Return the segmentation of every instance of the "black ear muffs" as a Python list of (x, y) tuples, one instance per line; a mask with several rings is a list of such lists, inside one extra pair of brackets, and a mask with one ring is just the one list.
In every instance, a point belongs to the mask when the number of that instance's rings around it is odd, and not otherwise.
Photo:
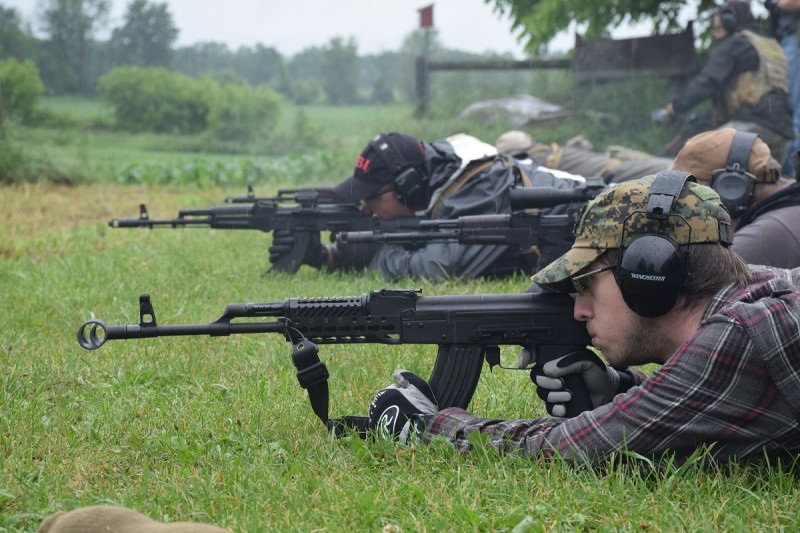
[[(638, 315), (651, 318), (664, 315), (672, 309), (684, 284), (685, 274), (686, 254), (680, 251), (677, 243), (668, 237), (657, 233), (645, 233), (631, 242), (627, 247), (621, 246), (620, 258), (615, 272), (616, 280), (623, 298), (627, 306)], [(673, 204), (679, 196), (687, 180), (696, 181), (693, 175), (686, 172), (667, 170), (657, 174), (651, 186), (646, 213), (648, 219), (665, 221), (669, 218)], [(628, 219), (623, 225), (623, 244), (627, 233)]]
[(725, 168), (715, 171), (712, 175), (711, 188), (715, 190), (720, 197), (721, 203), (725, 206), (732, 218), (737, 218), (749, 208), (752, 202), (756, 177), (747, 172), (748, 165), (752, 148), (758, 135), (754, 133), (737, 131), (732, 141), (725, 166)]
[(654, 234), (646, 234), (634, 241), (627, 247), (622, 255), (617, 271), (617, 281), (625, 303), (637, 314), (646, 317), (656, 317), (664, 315), (673, 308), (684, 282), (684, 259), (676, 244), (669, 238)]
[(735, 13), (730, 6), (724, 6), (719, 10), (720, 23), (723, 29), (729, 34), (734, 33), (737, 29), (738, 25), (738, 21)]
[(406, 160), (401, 153), (395, 150), (388, 138), (384, 134), (380, 134), (372, 139), (369, 144), (382, 159), (391, 173), (395, 190), (401, 197), (408, 199), (424, 190), (425, 180), (421, 172), (411, 163)]

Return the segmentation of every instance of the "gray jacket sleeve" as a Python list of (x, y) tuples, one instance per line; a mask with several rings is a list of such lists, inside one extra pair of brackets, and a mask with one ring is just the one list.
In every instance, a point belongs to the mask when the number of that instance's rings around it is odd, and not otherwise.
[(789, 206), (762, 214), (745, 226), (735, 232), (732, 249), (742, 257), (747, 263), (764, 265), (781, 268), (795, 268), (800, 266), (800, 206)]
[[(431, 243), (416, 249), (409, 249), (396, 245), (382, 245), (372, 259), (370, 267), (379, 270), (386, 280), (394, 280), (404, 277), (432, 279), (439, 279), (449, 277), (477, 277), (508, 249), (508, 245), (468, 245), (446, 242), (448, 243)], [(508, 189), (515, 184), (516, 176), (512, 168), (504, 168), (498, 162), (489, 169), (471, 178), (461, 189), (445, 198), (437, 210), (436, 218), (449, 219), (466, 216), (506, 213), (511, 212)]]

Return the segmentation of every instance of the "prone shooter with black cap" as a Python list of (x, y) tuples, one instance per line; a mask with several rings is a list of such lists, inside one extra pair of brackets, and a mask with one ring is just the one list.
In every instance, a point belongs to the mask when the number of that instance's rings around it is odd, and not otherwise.
[[(584, 185), (585, 178), (539, 167), (534, 163), (524, 163), (499, 155), (494, 147), (471, 136), (459, 134), (429, 143), (398, 132), (377, 134), (366, 146), (356, 160), (353, 176), (334, 187), (336, 196), (361, 207), (364, 212), (376, 216), (386, 228), (392, 221), (415, 216), (423, 220), (452, 220), (462, 217), (511, 214), (512, 209), (508, 190), (517, 187), (549, 187), (569, 189)], [(463, 277), (504, 276), (533, 268), (530, 259), (508, 244), (498, 243), (468, 244), (450, 241), (429, 243), (412, 249), (394, 244), (378, 245), (366, 259), (361, 249), (357, 255), (351, 253), (348, 246), (321, 244), (319, 255), (311, 254), (313, 258), (322, 257), (320, 263), (308, 261), (311, 266), (333, 269), (350, 268), (360, 259), (358, 266), (378, 270), (388, 281), (404, 277), (434, 279), (449, 277)], [(276, 234), (270, 257), (276, 259), (293, 247), (291, 234)], [(566, 213), (567, 206), (548, 208), (545, 214)]]

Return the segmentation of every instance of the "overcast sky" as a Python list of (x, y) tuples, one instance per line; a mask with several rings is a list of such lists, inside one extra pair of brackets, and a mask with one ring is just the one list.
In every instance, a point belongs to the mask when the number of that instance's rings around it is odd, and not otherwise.
[[(493, 7), (480, 0), (316, 0), (165, 0), (179, 30), (178, 46), (184, 46), (203, 41), (224, 42), (232, 48), (259, 43), (273, 47), (285, 55), (292, 55), (307, 47), (325, 45), (332, 37), (355, 38), (360, 55), (398, 50), (404, 37), (419, 26), (419, 8), (434, 3), (434, 25), (444, 46), (453, 49), (475, 52), (510, 52), (519, 58), (524, 57), (523, 48), (511, 33), (511, 22), (493, 12)], [(39, 0), (0, 0), (5, 5), (17, 8), (25, 21), (32, 23), (35, 34), (40, 34), (36, 19)], [(129, 0), (110, 0), (112, 7), (109, 28), (121, 25)], [(571, 49), (572, 38), (564, 46)]]

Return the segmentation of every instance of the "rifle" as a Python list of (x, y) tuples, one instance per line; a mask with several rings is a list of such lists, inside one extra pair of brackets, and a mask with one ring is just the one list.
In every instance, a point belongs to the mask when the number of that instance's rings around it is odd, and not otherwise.
[(296, 205), (286, 206), (273, 201), (255, 201), (249, 204), (244, 203), (215, 206), (203, 209), (180, 209), (176, 219), (151, 219), (145, 204), (140, 204), (138, 218), (116, 218), (109, 221), (111, 228), (156, 227), (208, 227), (218, 229), (260, 230), (266, 232), (277, 230), (286, 230), (291, 232), (295, 240), (295, 247), (271, 267), (277, 271), (293, 273), (299, 269), (314, 236), (322, 231), (338, 232), (348, 230), (364, 230), (372, 228), (377, 224), (388, 229), (414, 227), (419, 223), (416, 217), (401, 218), (384, 221), (373, 221), (373, 217), (367, 216), (354, 204), (320, 203), (318, 190), (301, 190), (294, 195)]
[(243, 196), (229, 196), (224, 199), (224, 203), (253, 203), (257, 201), (262, 201), (278, 203), (282, 203), (292, 201), (299, 202), (298, 194), (302, 195), (309, 191), (317, 193), (317, 200), (319, 204), (327, 203), (336, 204), (347, 203), (337, 196), (332, 187), (328, 187), (322, 186), (301, 188), (279, 189), (277, 195), (272, 197), (262, 197), (256, 195), (252, 185), (247, 185), (247, 194)]
[[(406, 217), (388, 220), (381, 220), (374, 216), (366, 216), (356, 204), (326, 202), (321, 192), (317, 188), (290, 189), (271, 200), (254, 200), (249, 203), (234, 203), (201, 209), (180, 209), (176, 219), (154, 219), (150, 217), (146, 204), (139, 204), (139, 218), (115, 218), (108, 221), (111, 228), (156, 227), (208, 227), (218, 229), (258, 230), (266, 232), (277, 230), (290, 231), (295, 239), (295, 247), (271, 267), (277, 271), (293, 273), (299, 269), (315, 234), (324, 231), (333, 232), (332, 240), (341, 240), (336, 236), (343, 232), (376, 231), (388, 233), (419, 230), (424, 223), (433, 222), (415, 217)], [(512, 209), (552, 206), (572, 201), (585, 201), (604, 188), (601, 179), (596, 181), (587, 180), (587, 185), (571, 189), (558, 189), (546, 187), (510, 189)], [(486, 241), (474, 240), (475, 243), (485, 242), (489, 244), (502, 243), (506, 237), (501, 235), (494, 240)], [(290, 190), (296, 206), (279, 205), (286, 201)], [(525, 227), (520, 227), (518, 232), (520, 241), (524, 238)], [(505, 220), (518, 220), (519, 217), (498, 216)], [(498, 225), (497, 219), (490, 224)]]
[[(293, 298), (267, 303), (240, 303), (227, 305), (221, 317), (209, 324), (159, 325), (148, 294), (139, 296), (140, 321), (138, 325), (109, 326), (100, 320), (92, 319), (81, 325), (77, 333), (78, 344), (88, 350), (97, 349), (108, 341), (169, 336), (223, 336), (253, 333), (279, 333), (293, 345), (292, 359), (300, 385), (308, 391), (314, 413), (331, 429), (339, 424), (328, 419), (328, 370), (318, 355), (317, 344), (438, 344), (438, 352), (429, 382), (442, 408), (457, 406), (466, 408), (474, 393), (485, 360), (492, 369), (500, 364), (500, 345), (512, 345), (529, 347), (538, 365), (584, 348), (591, 342), (585, 325), (573, 318), (573, 299), (567, 294), (553, 292), (506, 294), (423, 296), (420, 289), (398, 290), (383, 289), (356, 296), (325, 298)], [(591, 401), (580, 376), (565, 377), (565, 386), (573, 392), (573, 399), (567, 406), (567, 417), (591, 408)], [(275, 316), (275, 321), (235, 321)], [(345, 425), (360, 427), (362, 420)]]
[[(601, 178), (588, 178), (585, 185), (571, 189), (561, 189), (550, 187), (517, 188), (508, 190), (513, 212), (509, 214), (466, 216), (450, 219), (419, 220), (418, 228), (408, 231), (399, 231), (393, 228), (388, 231), (376, 224), (371, 231), (346, 231), (336, 234), (336, 241), (345, 244), (391, 243), (406, 246), (423, 245), (430, 242), (457, 242), (463, 244), (510, 245), (522, 250), (535, 246), (548, 247), (544, 260), (548, 263), (566, 251), (574, 240), (572, 233), (580, 208), (587, 201), (595, 197), (607, 187)], [(563, 205), (569, 206), (563, 214), (544, 215), (522, 211), (526, 209), (553, 207)]]

